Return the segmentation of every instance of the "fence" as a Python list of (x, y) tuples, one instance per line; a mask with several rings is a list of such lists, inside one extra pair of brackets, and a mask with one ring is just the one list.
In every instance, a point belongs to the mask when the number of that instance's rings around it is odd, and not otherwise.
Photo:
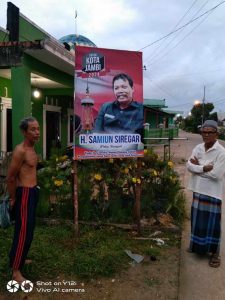
[[(179, 128), (157, 128), (155, 129), (145, 129), (144, 134), (144, 138), (151, 138), (151, 139), (155, 137), (156, 138), (171, 138), (169, 139), (177, 138), (178, 136)], [(159, 143), (159, 140), (158, 141)]]
[(146, 130), (145, 128), (144, 137), (144, 143), (146, 148), (158, 146), (163, 146), (164, 160), (166, 159), (170, 159), (170, 141), (173, 140), (177, 140), (179, 139), (186, 140), (186, 138), (178, 138), (179, 128), (160, 128), (158, 129), (152, 129)]

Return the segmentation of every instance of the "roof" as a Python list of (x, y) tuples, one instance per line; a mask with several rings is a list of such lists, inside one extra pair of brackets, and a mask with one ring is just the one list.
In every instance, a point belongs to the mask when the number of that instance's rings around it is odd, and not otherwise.
[(144, 99), (144, 107), (152, 109), (155, 109), (155, 111), (163, 113), (170, 115), (174, 115), (181, 114), (182, 116), (183, 112), (184, 111), (176, 111), (167, 109), (168, 106), (165, 105), (165, 99)]
[(167, 106), (165, 104), (165, 99), (144, 99), (144, 106), (149, 107), (162, 108), (166, 108)]
[[(19, 46), (15, 48), (9, 41), (9, 32), (1, 27), (0, 28), (0, 53), (0, 77), (11, 79), (11, 66), (16, 64), (20, 65), (23, 53), (27, 54), (41, 62), (58, 70), (72, 77), (74, 76), (74, 54), (66, 49), (62, 43), (61, 43), (55, 38), (49, 34), (21, 13), (19, 13), (19, 41), (15, 43)], [(36, 75), (32, 69), (31, 78), (31, 84), (38, 84), (40, 88), (56, 87), (62, 87), (61, 83), (54, 81), (54, 77), (43, 77), (43, 73), (35, 69)], [(18, 49), (20, 56), (16, 53), (15, 49)], [(34, 46), (38, 42), (39, 47)], [(10, 56), (6, 54), (10, 52)], [(31, 46), (27, 45), (31, 43)], [(18, 57), (18, 60), (14, 60)], [(63, 86), (66, 86), (64, 82)]]
[(96, 46), (91, 40), (86, 37), (82, 35), (74, 34), (71, 34), (64, 36), (59, 39), (59, 42), (64, 43), (68, 43), (71, 48), (74, 49), (74, 45), (77, 44), (75, 45), (83, 46), (96, 47)]
[(162, 112), (163, 111), (171, 115), (175, 115), (179, 114), (182, 115), (183, 113), (183, 111), (176, 111), (162, 108)]
[(171, 116), (170, 114), (165, 111), (164, 111), (159, 108), (147, 106), (144, 106), (146, 110), (162, 116)]

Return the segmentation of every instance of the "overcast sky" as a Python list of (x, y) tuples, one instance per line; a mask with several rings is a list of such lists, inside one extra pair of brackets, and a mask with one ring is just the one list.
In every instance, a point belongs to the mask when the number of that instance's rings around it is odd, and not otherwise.
[[(118, 0), (65, 0), (61, 1), (55, 0), (12, 0), (14, 4), (20, 8), (20, 12), (57, 39), (65, 35), (74, 33), (76, 28), (78, 33), (87, 37), (99, 47), (126, 50), (143, 51), (143, 65), (147, 66), (144, 72), (144, 97), (152, 99), (166, 99), (166, 104), (170, 110), (181, 110), (187, 115), (196, 99), (203, 100), (204, 84), (206, 102), (213, 102), (216, 110), (225, 112), (225, 5), (222, 0)], [(3, 0), (0, 4), (0, 26), (6, 28), (7, 1)], [(177, 31), (164, 39), (160, 39), (174, 31)], [(75, 26), (75, 9), (78, 15)], [(216, 5), (220, 6), (212, 10)], [(192, 22), (194, 18), (199, 18)]]

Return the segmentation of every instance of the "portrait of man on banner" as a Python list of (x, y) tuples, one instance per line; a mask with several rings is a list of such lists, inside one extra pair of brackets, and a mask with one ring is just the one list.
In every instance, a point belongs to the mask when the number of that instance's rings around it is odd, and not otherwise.
[(112, 88), (115, 96), (115, 100), (111, 102), (107, 102), (103, 104), (95, 121), (94, 132), (105, 133), (103, 132), (112, 133), (136, 133), (143, 134), (143, 104), (134, 100), (133, 97), (134, 90), (132, 78), (128, 75), (124, 73), (119, 74), (115, 75), (112, 81)]
[(91, 159), (133, 157), (138, 157), (143, 156), (143, 125), (144, 121), (143, 106), (143, 88), (142, 65), (142, 53), (138, 52), (97, 48), (76, 46), (75, 79), (75, 93), (74, 114), (81, 119), (80, 131), (75, 133), (74, 159)]

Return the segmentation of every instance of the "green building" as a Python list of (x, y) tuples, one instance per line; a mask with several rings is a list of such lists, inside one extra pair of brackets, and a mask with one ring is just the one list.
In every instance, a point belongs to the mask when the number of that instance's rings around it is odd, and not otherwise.
[(144, 117), (146, 126), (150, 129), (161, 128), (169, 128), (174, 126), (174, 119), (176, 115), (181, 114), (184, 112), (178, 111), (174, 111), (167, 109), (166, 102), (165, 104), (165, 99), (144, 99)]
[[(0, 150), (6, 152), (11, 151), (13, 147), (21, 141), (21, 135), (18, 128), (19, 121), (26, 116), (32, 115), (36, 117), (41, 127), (41, 134), (42, 138), (37, 146), (37, 152), (44, 157), (49, 157), (51, 147), (58, 146), (60, 141), (61, 148), (71, 145), (73, 140), (73, 104), (74, 82), (74, 51), (68, 51), (68, 49), (75, 38), (76, 43), (82, 45), (95, 46), (93, 43), (83, 36), (70, 35), (62, 38), (62, 42), (57, 40), (19, 12), (19, 9), (11, 3), (7, 5), (10, 12), (7, 22), (7, 30), (0, 27)], [(14, 32), (17, 27), (17, 33)]]

